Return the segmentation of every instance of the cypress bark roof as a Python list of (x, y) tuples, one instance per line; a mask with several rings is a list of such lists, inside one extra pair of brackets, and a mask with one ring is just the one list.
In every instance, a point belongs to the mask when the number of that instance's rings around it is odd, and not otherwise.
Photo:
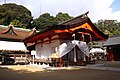
[(0, 40), (9, 41), (20, 41), (26, 38), (27, 37), (32, 35), (36, 33), (36, 30), (32, 30), (19, 28), (16, 28), (11, 25), (10, 26), (6, 26), (0, 25)]
[(52, 26), (48, 29), (43, 31), (44, 32), (40, 32), (34, 35), (30, 36), (25, 39), (24, 40), (25, 43), (30, 42), (36, 42), (38, 40), (42, 39), (46, 37), (52, 36), (56, 34), (68, 33), (72, 34), (75, 33), (79, 34), (77, 33), (82, 33), (91, 35), (93, 41), (104, 40), (108, 39), (108, 36), (104, 34), (98, 29), (97, 28), (91, 21), (87, 15), (88, 13), (89, 12), (85, 13), (81, 15), (70, 20), (64, 22), (57, 25)]

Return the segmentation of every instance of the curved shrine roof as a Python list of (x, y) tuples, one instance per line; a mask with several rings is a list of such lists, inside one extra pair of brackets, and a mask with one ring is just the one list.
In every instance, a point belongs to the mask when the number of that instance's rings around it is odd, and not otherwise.
[(7, 26), (0, 25), (0, 40), (11, 41), (20, 41), (26, 38), (27, 37), (32, 35), (36, 33), (36, 30), (32, 30), (19, 28), (16, 28), (11, 25)]
[[(71, 34), (71, 35), (75, 33), (75, 34), (79, 35), (78, 36), (82, 34), (86, 35), (87, 34), (92, 37), (92, 39), (93, 41), (104, 40), (108, 39), (108, 36), (103, 33), (98, 29), (97, 28), (91, 21), (88, 16), (87, 17), (88, 12), (86, 13), (81, 15), (65, 22), (61, 23), (57, 25), (52, 26), (51, 28), (42, 32), (40, 32), (34, 35), (30, 36), (25, 39), (24, 40), (25, 43), (35, 42), (44, 38), (52, 36), (57, 34), (58, 35), (66, 33)], [(66, 37), (68, 37), (67, 35)]]

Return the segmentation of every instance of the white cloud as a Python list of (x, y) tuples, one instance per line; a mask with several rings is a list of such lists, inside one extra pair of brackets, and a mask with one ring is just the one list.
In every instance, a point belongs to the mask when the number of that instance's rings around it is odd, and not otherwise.
[[(112, 14), (112, 8), (110, 8), (111, 3), (112, 5), (113, 0), (95, 0), (94, 2), (94, 6), (92, 7), (93, 13), (95, 10), (95, 15), (91, 15), (96, 18), (94, 18), (95, 21), (101, 19), (109, 19)], [(94, 10), (93, 11), (93, 9), (94, 9)]]
[(116, 20), (118, 20), (120, 23), (120, 11), (116, 11), (118, 12), (114, 12), (112, 13), (110, 18)]
[(114, 12), (113, 14), (112, 9), (111, 7), (110, 9), (110, 7), (114, 0), (7, 0), (7, 2), (15, 2), (23, 5), (29, 9), (32, 13), (34, 17), (34, 18), (39, 17), (40, 13), (43, 14), (41, 13), (45, 13), (47, 12), (54, 16), (59, 12), (65, 12), (71, 15), (71, 16), (75, 16), (74, 17), (79, 15), (85, 12), (89, 11), (90, 13), (88, 15), (93, 22), (95, 22), (101, 19), (112, 19), (120, 21), (119, 15), (120, 13), (120, 11)]

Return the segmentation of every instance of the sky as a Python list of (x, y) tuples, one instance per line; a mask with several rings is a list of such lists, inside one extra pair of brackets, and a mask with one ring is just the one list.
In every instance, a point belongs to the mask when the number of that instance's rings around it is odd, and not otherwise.
[(23, 5), (24, 6), (31, 11), (32, 15), (34, 18), (38, 18), (41, 14), (45, 13), (49, 13), (53, 16), (54, 16), (59, 12), (67, 13), (71, 16), (75, 17), (80, 15), (88, 11), (89, 11), (89, 15), (88, 13), (89, 18), (93, 21), (91, 22), (96, 22), (101, 19), (106, 20), (104, 19), (116, 20), (120, 21), (120, 0), (0, 0), (0, 3), (1, 5), (5, 3), (3, 2), (10, 3), (15, 3), (19, 5)]

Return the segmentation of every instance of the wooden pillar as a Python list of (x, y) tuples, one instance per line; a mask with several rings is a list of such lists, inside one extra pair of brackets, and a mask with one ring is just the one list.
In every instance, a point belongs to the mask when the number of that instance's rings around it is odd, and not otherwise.
[(62, 57), (60, 57), (60, 68), (62, 65)]
[(113, 50), (111, 46), (107, 47), (107, 54), (108, 52), (107, 59), (109, 61), (114, 61), (114, 59)]

